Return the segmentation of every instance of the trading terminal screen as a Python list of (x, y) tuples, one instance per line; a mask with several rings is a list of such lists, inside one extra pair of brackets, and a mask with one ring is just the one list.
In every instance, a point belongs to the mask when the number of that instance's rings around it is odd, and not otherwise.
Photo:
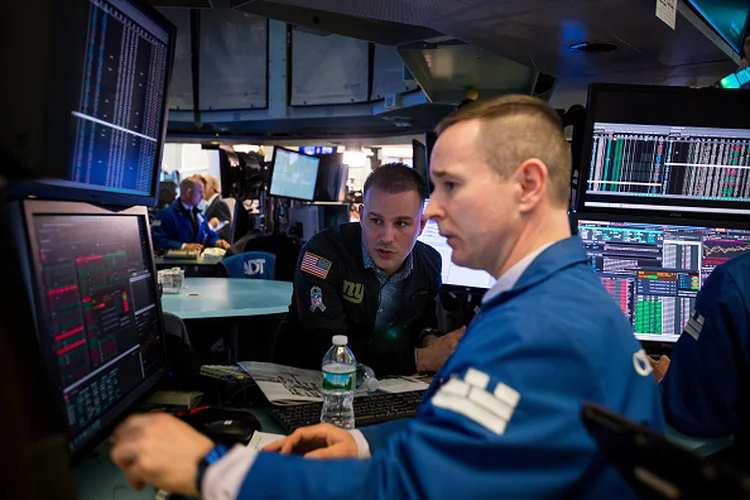
[(61, 396), (69, 428), (71, 450), (75, 450), (112, 419), (156, 380), (164, 366), (161, 342), (156, 290), (150, 264), (148, 239), (144, 217), (129, 215), (35, 215), (31, 217), (30, 231), (35, 238), (35, 257), (37, 276), (37, 303), (41, 310), (40, 339), (48, 370)]
[(750, 92), (709, 89), (669, 89), (656, 87), (592, 85), (589, 96), (589, 114), (582, 158), (582, 178), (586, 182), (578, 204), (578, 212), (639, 209), (643, 210), (682, 213), (708, 213), (738, 217), (750, 214), (750, 117), (740, 113), (727, 113), (726, 109), (750, 109)]
[(75, 143), (68, 181), (76, 185), (83, 184), (90, 188), (128, 194), (152, 196), (159, 166), (159, 154), (161, 147), (169, 58), (169, 33), (127, 0), (91, 0), (85, 51), (81, 56), (83, 80), (81, 84), (78, 104), (71, 112), (75, 125)]
[[(452, 262), (452, 248), (447, 244), (447, 239), (439, 234), (439, 229), (438, 224), (434, 221), (428, 221), (425, 226), (418, 240), (432, 247), (440, 253), (442, 260), (442, 284), (465, 288), (489, 289), (495, 285), (496, 281), (490, 274), (485, 271), (458, 266)], [(426, 209), (429, 200), (425, 200), (424, 208)]]
[(269, 190), (271, 195), (298, 199), (308, 201), (312, 201), (314, 197), (320, 159), (277, 147), (274, 150), (274, 157), (273, 168)]
[(646, 198), (660, 197), (674, 200), (678, 205), (681, 199), (739, 201), (750, 202), (750, 130), (739, 130), (687, 127), (660, 126), (596, 122), (594, 126), (593, 149), (587, 187), (588, 194), (617, 195)]
[(692, 314), (698, 292), (715, 267), (733, 258), (750, 251), (750, 230), (700, 226), (615, 222), (600, 220), (578, 220), (578, 233), (585, 245), (589, 263), (599, 276), (602, 283), (629, 320), (638, 339), (663, 342), (676, 342)]

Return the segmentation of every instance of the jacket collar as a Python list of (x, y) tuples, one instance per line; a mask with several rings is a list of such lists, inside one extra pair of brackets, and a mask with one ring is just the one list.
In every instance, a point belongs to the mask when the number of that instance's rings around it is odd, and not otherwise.
[(206, 207), (210, 207), (217, 199), (221, 199), (221, 197), (220, 193), (216, 193), (206, 201)]
[(512, 288), (491, 298), (482, 304), (482, 308), (489, 307), (503, 301), (508, 295), (514, 295), (543, 281), (561, 270), (588, 261), (582, 242), (578, 236), (572, 236), (555, 243), (547, 248), (536, 257), (528, 266), (518, 279)]
[[(173, 207), (179, 212), (185, 215), (189, 215), (189, 209), (184, 206), (180, 198), (177, 198), (172, 204)], [(194, 214), (202, 213), (201, 212), (201, 210), (196, 207), (193, 207), (192, 210)]]

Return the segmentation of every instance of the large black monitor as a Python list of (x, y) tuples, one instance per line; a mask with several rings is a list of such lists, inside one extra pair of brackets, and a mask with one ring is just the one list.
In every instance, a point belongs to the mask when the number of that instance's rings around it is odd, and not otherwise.
[(344, 202), (346, 194), (346, 179), (348, 172), (348, 166), (344, 165), (343, 160), (343, 153), (329, 153), (316, 155), (320, 160), (314, 196), (314, 201), (319, 202)]
[(750, 215), (750, 113), (739, 112), (750, 108), (750, 91), (742, 90), (704, 89), (595, 84), (589, 90), (588, 113), (581, 168), (581, 187), (577, 207), (578, 211), (601, 212), (640, 210), (685, 217), (704, 216), (741, 219)]
[(34, 306), (39, 342), (48, 377), (68, 426), (71, 451), (76, 457), (82, 449), (102, 438), (121, 413), (147, 392), (165, 373), (161, 312), (156, 283), (146, 208), (140, 207), (114, 212), (84, 203), (37, 201), (23, 201), (23, 215), (28, 248), (24, 267), (28, 273), (30, 300)]
[(313, 201), (320, 162), (320, 158), (303, 154), (298, 152), (279, 147), (274, 147), (269, 194), (274, 196), (290, 198), (306, 201)]
[[(13, 123), (4, 127), (22, 130), (17, 135), (27, 134), (26, 141), (35, 141), (26, 145), (40, 152), (28, 153), (42, 156), (38, 161), (64, 165), (64, 178), (20, 185), (14, 191), (20, 195), (34, 195), (40, 198), (69, 199), (114, 204), (136, 204), (153, 205), (156, 201), (163, 143), (166, 131), (167, 97), (176, 31), (173, 25), (149, 4), (141, 0), (68, 0), (46, 5), (34, 5), (41, 27), (49, 20), (49, 50), (30, 55), (40, 57), (39, 65), (51, 59), (50, 85), (39, 84), (38, 95), (30, 89), (19, 89), (19, 107), (32, 101), (46, 103), (38, 118), (44, 121), (45, 136), (41, 139), (33, 135), (39, 124)], [(24, 148), (18, 148), (18, 157), (24, 157)], [(31, 113), (36, 104), (28, 104)], [(13, 74), (11, 80), (21, 78)], [(14, 121), (11, 116), (3, 121)]]
[[(447, 239), (439, 234), (439, 228), (437, 223), (433, 221), (428, 221), (417, 240), (432, 247), (440, 253), (442, 260), (442, 270), (441, 275), (442, 285), (466, 291), (486, 290), (493, 287), (497, 280), (485, 271), (468, 268), (456, 265), (452, 261), (452, 249), (447, 242)], [(430, 200), (425, 200), (424, 206), (425, 210)]]
[(427, 157), (426, 146), (421, 142), (413, 138), (412, 143), (412, 168), (422, 177), (425, 187), (425, 196), (429, 197), (430, 193), (429, 184), (428, 161)]
[(750, 252), (750, 225), (717, 226), (711, 223), (696, 221), (677, 223), (666, 219), (625, 216), (588, 216), (580, 215), (577, 224), (578, 233), (586, 248), (589, 262), (614, 300), (618, 303), (632, 325), (638, 340), (665, 342), (676, 342), (691, 316), (698, 292), (715, 267), (737, 256)]

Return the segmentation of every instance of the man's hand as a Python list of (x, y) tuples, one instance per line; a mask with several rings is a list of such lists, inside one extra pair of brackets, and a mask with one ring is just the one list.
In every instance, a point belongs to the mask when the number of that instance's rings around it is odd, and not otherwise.
[(440, 337), (430, 335), (424, 338), (425, 347), (417, 350), (417, 371), (422, 372), (437, 372), (448, 358), (452, 355), (459, 341), (466, 331), (466, 325), (456, 330)]
[(116, 429), (112, 436), (114, 446), (111, 452), (111, 458), (124, 473), (132, 487), (140, 491), (146, 484), (175, 493), (197, 498), (199, 494), (196, 488), (197, 464), (214, 447), (214, 443), (181, 420), (164, 413), (154, 413), (132, 416)]
[(358, 449), (354, 439), (349, 431), (325, 423), (298, 429), (286, 438), (267, 445), (262, 451), (279, 452), (283, 454), (291, 454), (304, 455), (305, 458), (358, 458)]
[(652, 366), (654, 371), (654, 375), (658, 384), (665, 376), (670, 364), (670, 358), (665, 355), (661, 355), (658, 361), (656, 361), (649, 357), (649, 360)]
[(225, 240), (221, 239), (222, 240), (218, 240), (215, 244), (215, 246), (221, 248), (228, 251), (231, 245)]
[(199, 243), (185, 243), (183, 248), (186, 250), (190, 250), (201, 251), (204, 249), (203, 245)]
[(219, 219), (216, 217), (212, 217), (208, 222), (209, 226), (212, 228), (216, 228), (219, 223)]

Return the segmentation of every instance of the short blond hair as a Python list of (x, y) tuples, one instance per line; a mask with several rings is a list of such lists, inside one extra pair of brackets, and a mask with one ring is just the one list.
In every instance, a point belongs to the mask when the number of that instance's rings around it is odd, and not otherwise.
[(220, 192), (218, 179), (215, 176), (211, 175), (205, 175), (204, 178), (206, 182), (207, 187), (209, 186), (213, 188), (216, 192)]
[(440, 122), (434, 131), (439, 135), (458, 123), (476, 120), (480, 121), (480, 133), (477, 146), (489, 163), (504, 179), (510, 176), (521, 163), (532, 158), (540, 159), (547, 167), (549, 178), (549, 193), (550, 201), (557, 205), (567, 206), (569, 200), (572, 162), (572, 154), (564, 134), (562, 123), (556, 112), (544, 101), (534, 97), (522, 95), (510, 95), (478, 101), (463, 107)]

